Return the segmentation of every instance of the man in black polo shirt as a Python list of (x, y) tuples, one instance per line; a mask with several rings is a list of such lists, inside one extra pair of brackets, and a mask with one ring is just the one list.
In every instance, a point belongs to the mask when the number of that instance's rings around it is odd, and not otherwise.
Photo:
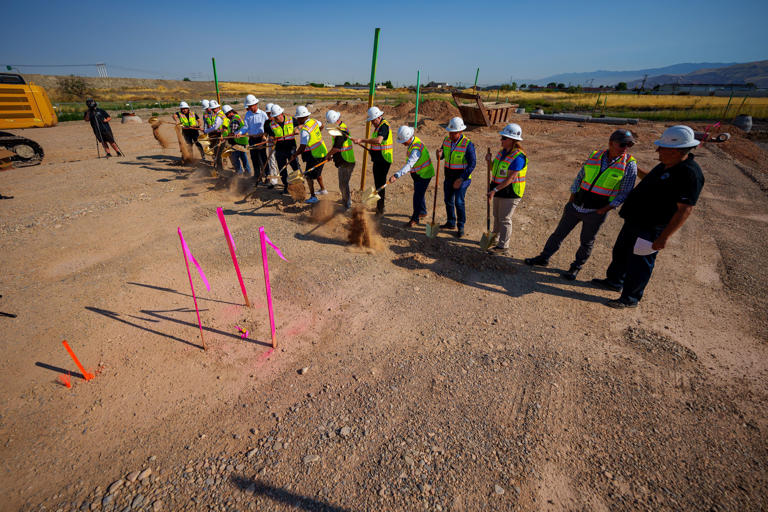
[(701, 170), (690, 151), (700, 143), (695, 139), (693, 130), (686, 126), (678, 125), (666, 129), (659, 140), (655, 141), (660, 163), (631, 191), (619, 213), (625, 221), (613, 247), (612, 260), (607, 270), (606, 279), (593, 279), (593, 283), (608, 289), (621, 292), (621, 296), (605, 304), (618, 309), (637, 306), (650, 279), (658, 251), (664, 248), (670, 236), (682, 226), (690, 215), (697, 201), (705, 180)]

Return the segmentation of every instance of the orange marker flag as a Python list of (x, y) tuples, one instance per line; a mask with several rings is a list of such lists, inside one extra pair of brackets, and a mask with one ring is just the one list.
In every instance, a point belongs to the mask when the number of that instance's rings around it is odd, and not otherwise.
[(66, 340), (63, 340), (62, 342), (65, 348), (74, 361), (77, 366), (82, 373), (85, 381), (93, 379), (94, 375), (86, 371), (68, 344)]
[(59, 376), (59, 382), (68, 388), (71, 388), (72, 386), (69, 372), (66, 373)]

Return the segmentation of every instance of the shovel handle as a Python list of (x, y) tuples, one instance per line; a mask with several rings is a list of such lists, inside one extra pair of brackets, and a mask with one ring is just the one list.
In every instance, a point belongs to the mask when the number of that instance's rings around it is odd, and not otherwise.
[[(487, 192), (490, 193), (491, 187), (491, 174), (492, 162), (487, 160)], [(490, 232), (490, 199), (487, 202), (487, 213), (486, 218), (487, 232)], [(490, 146), (487, 150), (486, 155), (490, 157), (491, 153)]]

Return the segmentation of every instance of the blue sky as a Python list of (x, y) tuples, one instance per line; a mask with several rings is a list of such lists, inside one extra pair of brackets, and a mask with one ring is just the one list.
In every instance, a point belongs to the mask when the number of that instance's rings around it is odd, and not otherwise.
[[(506, 2), (468, 1), (305, 2), (254, 2), (46, 1), (29, 0), (22, 2), (3, 2), (3, 20), (26, 20), (4, 25), (0, 35), (0, 65), (106, 63), (110, 76), (212, 79), (210, 57), (216, 56), (219, 80), (290, 82), (321, 81), (339, 83), (369, 80), (374, 27), (381, 27), (377, 81), (390, 80), (396, 83), (415, 83), (416, 69), (420, 69), (424, 80), (473, 83), (476, 68), (480, 67), (480, 85), (542, 77), (565, 72), (642, 69), (686, 62), (743, 62), (768, 59), (768, 1), (650, 0), (639, 2), (510, 1)], [(22, 73), (95, 74), (95, 68), (47, 68), (20, 66)]]

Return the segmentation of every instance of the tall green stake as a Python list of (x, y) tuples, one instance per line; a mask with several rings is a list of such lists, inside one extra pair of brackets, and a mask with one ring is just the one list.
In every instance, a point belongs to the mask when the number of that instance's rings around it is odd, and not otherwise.
[(475, 95), (477, 92), (477, 85), (479, 74), (479, 66), (476, 71), (476, 75), (474, 83), (474, 89)]
[(216, 69), (215, 58), (212, 57), (213, 72), (216, 91), (217, 102), (220, 104), (221, 103), (217, 73)]
[(418, 118), (420, 99), (420, 72), (421, 71), (417, 70), (417, 90), (415, 116), (414, 127), (414, 131), (416, 131), (418, 126)]
[[(377, 60), (379, 36), (381, 28), (376, 28), (375, 30), (373, 50), (372, 60), (371, 75), (369, 87), (369, 91), (368, 108), (370, 109), (373, 105), (373, 100), (375, 92), (375, 80)], [(368, 152), (366, 150), (363, 154), (363, 159), (361, 177), (361, 191), (363, 191), (365, 187), (365, 182)], [(366, 130), (365, 137), (366, 139), (370, 137), (370, 132), (371, 122), (366, 122)]]

